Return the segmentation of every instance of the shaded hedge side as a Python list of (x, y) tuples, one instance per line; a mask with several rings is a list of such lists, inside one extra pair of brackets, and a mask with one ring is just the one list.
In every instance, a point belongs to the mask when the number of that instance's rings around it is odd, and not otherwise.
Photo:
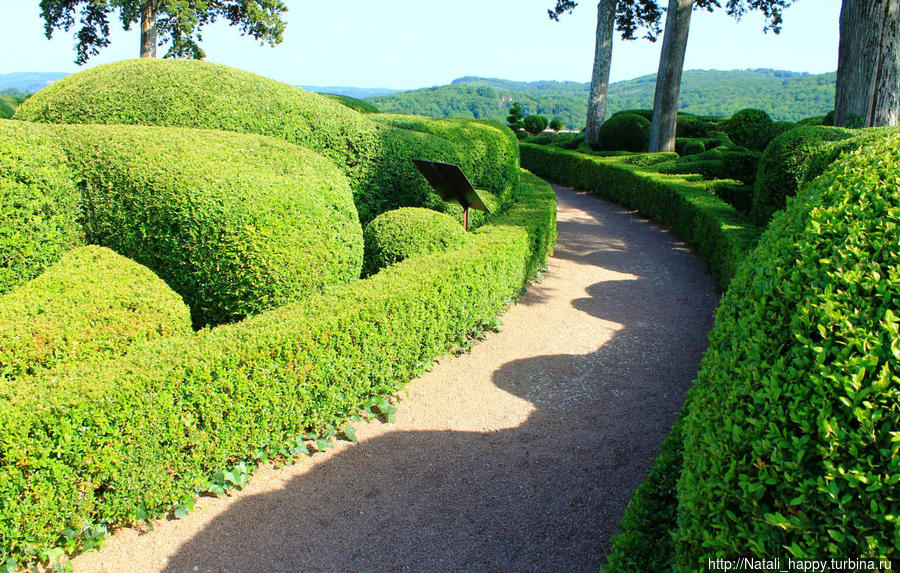
[(522, 163), (525, 168), (559, 183), (592, 192), (603, 198), (637, 210), (646, 216), (664, 225), (699, 252), (707, 263), (720, 288), (725, 289), (734, 275), (739, 264), (757, 241), (760, 230), (749, 222), (745, 216), (707, 191), (705, 183), (688, 181), (683, 178), (663, 175), (628, 163), (619, 158), (605, 158), (591, 157), (575, 152), (522, 143)]
[(162, 339), (102, 365), (82, 365), (59, 369), (51, 376), (18, 379), (0, 394), (0, 498), (18, 501), (0, 506), (0, 554), (20, 557), (60, 543), (62, 529), (93, 523), (121, 524), (169, 511), (210, 486), (212, 474), (267, 447), (275, 451), (304, 432), (338, 423), (370, 396), (389, 395), (491, 318), (517, 294), (533, 270), (546, 260), (555, 238), (555, 195), (549, 186), (527, 176), (518, 202), (508, 213), (473, 233), (465, 249), (412, 257), (366, 280), (335, 287), (326, 292), (234, 324), (203, 331), (189, 339)]
[(190, 312), (181, 298), (150, 270), (103, 247), (85, 246), (70, 251), (38, 277), (0, 297), (0, 386), (20, 376), (33, 374), (63, 364), (124, 354), (132, 344), (167, 336), (192, 334)]

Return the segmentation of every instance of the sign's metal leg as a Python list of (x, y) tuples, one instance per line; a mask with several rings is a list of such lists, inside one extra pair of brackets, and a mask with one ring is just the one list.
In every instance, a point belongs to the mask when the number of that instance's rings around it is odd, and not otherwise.
[(469, 225), (468, 221), (469, 213), (469, 208), (465, 206), (464, 211), (464, 228), (467, 232), (469, 229)]

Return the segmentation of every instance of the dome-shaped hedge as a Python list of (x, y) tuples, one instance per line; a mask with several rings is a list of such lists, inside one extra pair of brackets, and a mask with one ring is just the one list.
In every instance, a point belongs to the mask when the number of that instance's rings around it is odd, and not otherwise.
[(81, 181), (86, 241), (108, 247), (156, 271), (189, 305), (196, 325), (227, 323), (299, 299), (331, 285), (359, 278), (362, 260), (362, 232), (347, 181), (333, 162), (313, 152), (273, 138), (217, 131), (129, 126), (47, 126), (58, 134)]
[(460, 224), (451, 216), (428, 209), (420, 208), (402, 208), (386, 212), (374, 219), (364, 230), (365, 256), (364, 273), (368, 275), (376, 273), (381, 269), (415, 255), (447, 250), (460, 246), (468, 240), (468, 235)]
[(751, 216), (758, 225), (765, 225), (774, 212), (784, 208), (787, 197), (794, 196), (801, 183), (805, 181), (810, 162), (814, 154), (821, 148), (823, 143), (845, 139), (853, 136), (854, 132), (839, 128), (816, 126), (801, 126), (775, 137), (769, 144), (760, 158), (754, 192)]
[(773, 137), (774, 125), (769, 115), (763, 110), (748, 108), (737, 112), (728, 120), (724, 122), (723, 127), (726, 133), (735, 144), (756, 151), (763, 151)]
[(28, 98), (16, 111), (15, 119), (38, 122), (77, 124), (117, 124), (184, 127), (232, 131), (272, 136), (316, 151), (332, 159), (353, 179), (361, 178), (377, 138), (374, 127), (360, 114), (328, 98), (242, 70), (198, 60), (173, 60), (145, 58), (94, 67), (61, 79)]
[(47, 267), (80, 242), (80, 230), (77, 222), (79, 194), (73, 181), (73, 175), (66, 162), (66, 156), (55, 137), (44, 129), (21, 122), (0, 120), (0, 294), (38, 275)]
[[(361, 114), (329, 98), (241, 70), (200, 61), (147, 59), (120, 62), (89, 69), (60, 80), (31, 97), (17, 110), (16, 119), (53, 123), (93, 123), (172, 126), (223, 130), (272, 136), (315, 151), (333, 160), (349, 179), (362, 225), (382, 212), (402, 206), (432, 206), (438, 199), (410, 161), (415, 158), (462, 163), (461, 157), (467, 157), (471, 141), (451, 141), (429, 131), (410, 132), (378, 121), (378, 114)], [(497, 193), (514, 186), (518, 179), (518, 147), (513, 140), (512, 149), (516, 152), (489, 155), (467, 162), (512, 179), (502, 181), (497, 188), (482, 183), (480, 188)], [(494, 147), (511, 147), (504, 127), (490, 132)]]
[(706, 568), (708, 558), (784, 554), (785, 548), (796, 558), (899, 557), (900, 522), (896, 519), (900, 494), (900, 458), (896, 436), (900, 423), (900, 333), (900, 167), (900, 137), (889, 137), (853, 153), (832, 165), (821, 177), (804, 186), (786, 210), (776, 215), (758, 246), (743, 265), (723, 299), (703, 365), (689, 397), (684, 427), (684, 470), (678, 485), (680, 530), (675, 533), (682, 566), (691, 571)]
[(133, 343), (175, 334), (192, 333), (190, 312), (181, 297), (174, 292), (152, 271), (103, 247), (85, 246), (70, 251), (38, 277), (16, 288), (0, 298), (0, 379), (12, 379), (65, 363), (99, 357), (107, 358), (125, 353)]
[(598, 135), (598, 146), (600, 150), (609, 151), (626, 151), (637, 152), (646, 151), (648, 146), (651, 122), (639, 115), (623, 113), (614, 115), (607, 120), (601, 125)]

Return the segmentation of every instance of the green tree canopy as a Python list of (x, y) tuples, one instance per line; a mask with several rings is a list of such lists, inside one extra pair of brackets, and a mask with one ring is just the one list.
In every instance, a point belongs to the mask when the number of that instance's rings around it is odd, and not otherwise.
[(81, 27), (76, 33), (76, 63), (82, 65), (110, 43), (110, 17), (116, 13), (126, 31), (135, 23), (141, 23), (141, 57), (156, 57), (156, 46), (170, 45), (165, 57), (202, 59), (206, 55), (199, 46), (203, 27), (221, 18), (240, 28), (243, 34), (271, 45), (281, 43), (285, 24), (281, 16), (288, 10), (282, 0), (41, 0), (40, 7), (47, 37), (51, 38), (54, 31), (60, 28), (67, 31), (76, 26), (76, 15)]

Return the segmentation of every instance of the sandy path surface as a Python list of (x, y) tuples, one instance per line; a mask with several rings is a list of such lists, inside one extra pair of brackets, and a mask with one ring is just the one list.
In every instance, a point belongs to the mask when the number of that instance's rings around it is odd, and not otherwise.
[(152, 533), (124, 530), (108, 540), (105, 549), (75, 559), (76, 572), (126, 572), (598, 571), (631, 493), (639, 485), (677, 413), (702, 356), (718, 299), (701, 260), (661, 228), (589, 195), (559, 188), (559, 242), (544, 282), (533, 286), (504, 317), (503, 332), (489, 335), (467, 355), (442, 359), (431, 372), (412, 382), (393, 423), (358, 423), (359, 444), (340, 443), (335, 450), (303, 459), (290, 467), (261, 469), (244, 491), (222, 499), (204, 498), (186, 519), (157, 521)]

